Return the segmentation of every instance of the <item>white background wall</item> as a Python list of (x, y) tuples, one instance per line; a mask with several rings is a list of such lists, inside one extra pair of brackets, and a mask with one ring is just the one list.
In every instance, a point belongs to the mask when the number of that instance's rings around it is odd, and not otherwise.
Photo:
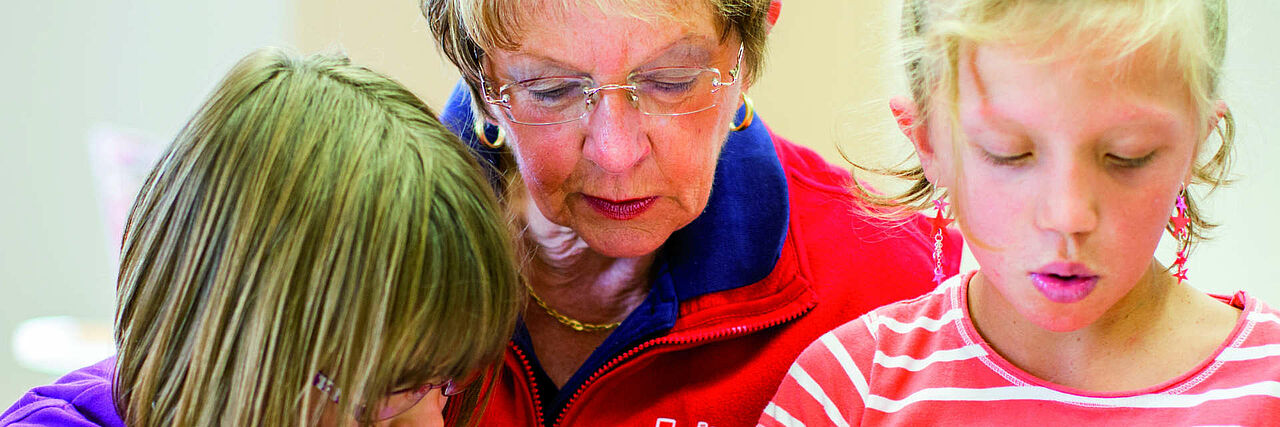
[(12, 330), (19, 321), (36, 316), (72, 314), (109, 324), (114, 313), (114, 255), (110, 253), (92, 178), (87, 140), (93, 127), (102, 124), (134, 130), (164, 143), (172, 138), (228, 67), (255, 47), (286, 42), (291, 34), (292, 9), (284, 0), (92, 0), (6, 1), (0, 19), (2, 95), (0, 102), (0, 404), (7, 408), (28, 388), (54, 378), (17, 367), (10, 348)]
[(1238, 127), (1235, 173), (1239, 180), (1232, 186), (1209, 197), (1208, 213), (1223, 226), (1216, 230), (1217, 239), (1207, 243), (1193, 255), (1189, 265), (1192, 283), (1202, 288), (1217, 292), (1230, 292), (1235, 289), (1244, 289), (1259, 296), (1274, 306), (1280, 305), (1280, 119), (1280, 56), (1277, 51), (1280, 29), (1275, 23), (1280, 17), (1280, 2), (1268, 0), (1231, 0), (1229, 46), (1225, 73), (1224, 98), (1236, 116)]
[[(10, 351), (12, 328), (21, 320), (37, 316), (72, 314), (108, 325), (114, 312), (114, 259), (97, 202), (87, 146), (90, 130), (101, 123), (135, 130), (163, 142), (171, 138), (233, 62), (257, 46), (294, 45), (308, 51), (343, 45), (355, 60), (400, 78), (433, 106), (440, 106), (457, 76), (438, 57), (412, 0), (362, 2), (329, 0), (231, 0), (217, 1), (107, 0), (91, 2), (52, 0), (43, 2), (10, 2), (0, 20), (4, 65), (0, 68), (5, 94), (0, 100), (0, 407), (6, 407), (30, 387), (55, 379), (17, 366)], [(777, 132), (838, 161), (837, 145), (860, 159), (901, 152), (906, 143), (897, 135), (883, 101), (894, 88), (887, 38), (896, 33), (896, 6), (881, 0), (785, 0), (781, 20), (773, 35), (769, 66), (752, 93), (761, 114)], [(1192, 284), (1215, 293), (1242, 288), (1280, 306), (1280, 167), (1280, 125), (1271, 117), (1280, 112), (1280, 63), (1274, 40), (1280, 40), (1280, 3), (1267, 0), (1233, 0), (1231, 37), (1225, 94), (1239, 121), (1237, 184), (1212, 196), (1208, 211), (1222, 224), (1217, 239), (1203, 245), (1190, 261)], [(1173, 251), (1165, 246), (1160, 256), (1165, 260)]]

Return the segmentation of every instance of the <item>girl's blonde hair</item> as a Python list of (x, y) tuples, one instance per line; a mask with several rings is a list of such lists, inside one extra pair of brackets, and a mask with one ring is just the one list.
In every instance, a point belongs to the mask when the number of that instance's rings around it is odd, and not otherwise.
[(523, 298), (509, 238), (491, 190), (466, 148), (439, 123), (425, 104), (395, 81), (334, 55), (300, 58), (277, 49), (264, 49), (241, 60), (181, 132), (148, 177), (132, 209), (125, 232), (118, 285), (117, 342), (119, 350), (114, 387), (116, 405), (127, 425), (313, 425), (329, 396), (312, 385), (321, 371), (336, 384), (342, 416), (352, 416), (357, 405), (376, 402), (394, 388), (445, 378), (463, 379), (497, 362), (509, 338)]
[[(961, 54), (976, 45), (1017, 43), (1052, 60), (1067, 55), (1077, 55), (1106, 64), (1120, 65), (1140, 51), (1152, 53), (1163, 69), (1178, 70), (1198, 113), (1207, 123), (1216, 113), (1226, 43), (1227, 23), (1227, 0), (903, 0), (901, 35), (909, 87), (919, 115), (913, 126), (922, 126), (932, 118), (950, 120), (954, 141), (962, 141), (958, 126), (959, 76)], [(864, 187), (855, 179), (855, 193), (878, 206), (897, 212), (928, 209), (939, 190), (927, 180), (921, 166), (898, 169), (864, 168), (859, 168), (909, 180), (912, 186), (899, 194), (882, 195)], [(1222, 142), (1212, 156), (1203, 162), (1198, 156), (1193, 172), (1193, 183), (1209, 184), (1211, 190), (1226, 183), (1234, 137), (1234, 121), (1228, 111), (1215, 128)], [(1188, 194), (1186, 200), (1191, 232), (1186, 244), (1205, 238), (1205, 231), (1213, 227)], [(947, 111), (931, 111), (940, 105)]]

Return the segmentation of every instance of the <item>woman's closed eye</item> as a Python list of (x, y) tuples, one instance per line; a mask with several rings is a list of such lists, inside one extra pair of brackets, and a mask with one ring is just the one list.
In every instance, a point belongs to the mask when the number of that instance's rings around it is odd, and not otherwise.
[(581, 91), (574, 91), (574, 87), (566, 85), (553, 88), (540, 90), (530, 90), (529, 92), (536, 100), (547, 102), (554, 102), (563, 100), (572, 96), (574, 97), (581, 96)]
[(696, 78), (681, 78), (653, 79), (637, 82), (637, 86), (639, 86), (641, 91), (647, 92), (654, 91), (669, 94), (676, 94), (685, 93), (691, 90), (696, 82)]
[(666, 68), (633, 76), (633, 82), (641, 92), (659, 94), (664, 96), (679, 95), (688, 93), (700, 84), (702, 79), (709, 78), (704, 70), (695, 68)]
[(554, 103), (581, 97), (583, 96), (583, 84), (577, 80), (550, 78), (548, 79), (540, 79), (520, 85), (524, 90), (533, 100), (544, 103)]

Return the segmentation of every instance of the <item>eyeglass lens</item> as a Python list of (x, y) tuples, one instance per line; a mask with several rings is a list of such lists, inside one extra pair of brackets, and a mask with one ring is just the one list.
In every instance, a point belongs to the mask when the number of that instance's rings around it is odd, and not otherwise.
[[(435, 389), (441, 389), (444, 396), (451, 396), (459, 394), (463, 389), (450, 380), (439, 384), (428, 383), (416, 388), (392, 393), (372, 407), (374, 411), (368, 413), (370, 421), (380, 421), (392, 418), (405, 412), (417, 405), (425, 396)], [(365, 413), (362, 408), (361, 412), (362, 418)]]
[(679, 115), (699, 112), (716, 106), (716, 92), (720, 84), (720, 75), (716, 71), (699, 68), (674, 67), (657, 69), (634, 74), (629, 78), (627, 86), (593, 87), (594, 82), (590, 79), (577, 77), (556, 77), (535, 79), (514, 83), (503, 87), (500, 93), (509, 119), (526, 124), (551, 124), (567, 122), (585, 116), (608, 90), (623, 90), (627, 92), (630, 100), (641, 112), (650, 115)]

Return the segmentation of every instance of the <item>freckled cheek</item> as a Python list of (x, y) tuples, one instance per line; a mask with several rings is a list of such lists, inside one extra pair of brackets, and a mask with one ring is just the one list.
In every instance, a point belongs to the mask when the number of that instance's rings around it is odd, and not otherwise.
[(1033, 190), (1016, 186), (1009, 179), (984, 174), (970, 173), (963, 182), (958, 204), (958, 215), (968, 240), (991, 246), (993, 250), (1014, 250), (1034, 232), (1034, 225), (1031, 221), (1034, 210), (1035, 197)]
[(965, 175), (962, 180), (958, 212), (967, 245), (985, 276), (994, 284), (1000, 287), (1007, 296), (1031, 289), (1022, 287), (1027, 269), (1036, 261), (1037, 249), (1033, 247), (1036, 237), (1035, 225), (1032, 221), (1036, 199), (1034, 190), (1004, 175), (984, 170), (985, 165), (969, 163), (961, 169)]
[(687, 203), (700, 199), (704, 205), (712, 186), (717, 160), (724, 142), (723, 135), (717, 135), (713, 125), (705, 120), (683, 122), (675, 126), (657, 127), (651, 130), (648, 135), (654, 144), (653, 152), (664, 179), (677, 188), (671, 189)]
[(966, 244), (984, 273), (996, 283), (1003, 283), (1006, 276), (1016, 274), (1013, 270), (1022, 271), (1023, 267), (1017, 263), (1015, 257), (1028, 254), (1020, 246), (1021, 241), (1012, 233), (1017, 229), (1011, 223), (999, 221), (999, 217), (994, 215), (986, 219), (974, 219), (965, 224), (964, 228)]
[(532, 189), (545, 192), (560, 190), (578, 166), (582, 156), (580, 151), (581, 143), (580, 139), (573, 139), (576, 134), (564, 131), (556, 131), (555, 126), (549, 126), (523, 130), (512, 139), (511, 143), (514, 148), (519, 169), (527, 185)]
[(1120, 248), (1115, 253), (1100, 254), (1115, 259), (1128, 259), (1134, 264), (1141, 264), (1131, 268), (1144, 269), (1153, 255), (1156, 247), (1162, 237), (1172, 209), (1172, 201), (1169, 207), (1163, 206), (1160, 198), (1143, 197), (1139, 195), (1117, 197), (1121, 203), (1117, 203), (1109, 212), (1111, 218), (1105, 226), (1111, 229), (1103, 235), (1109, 236), (1113, 244), (1108, 246)]

